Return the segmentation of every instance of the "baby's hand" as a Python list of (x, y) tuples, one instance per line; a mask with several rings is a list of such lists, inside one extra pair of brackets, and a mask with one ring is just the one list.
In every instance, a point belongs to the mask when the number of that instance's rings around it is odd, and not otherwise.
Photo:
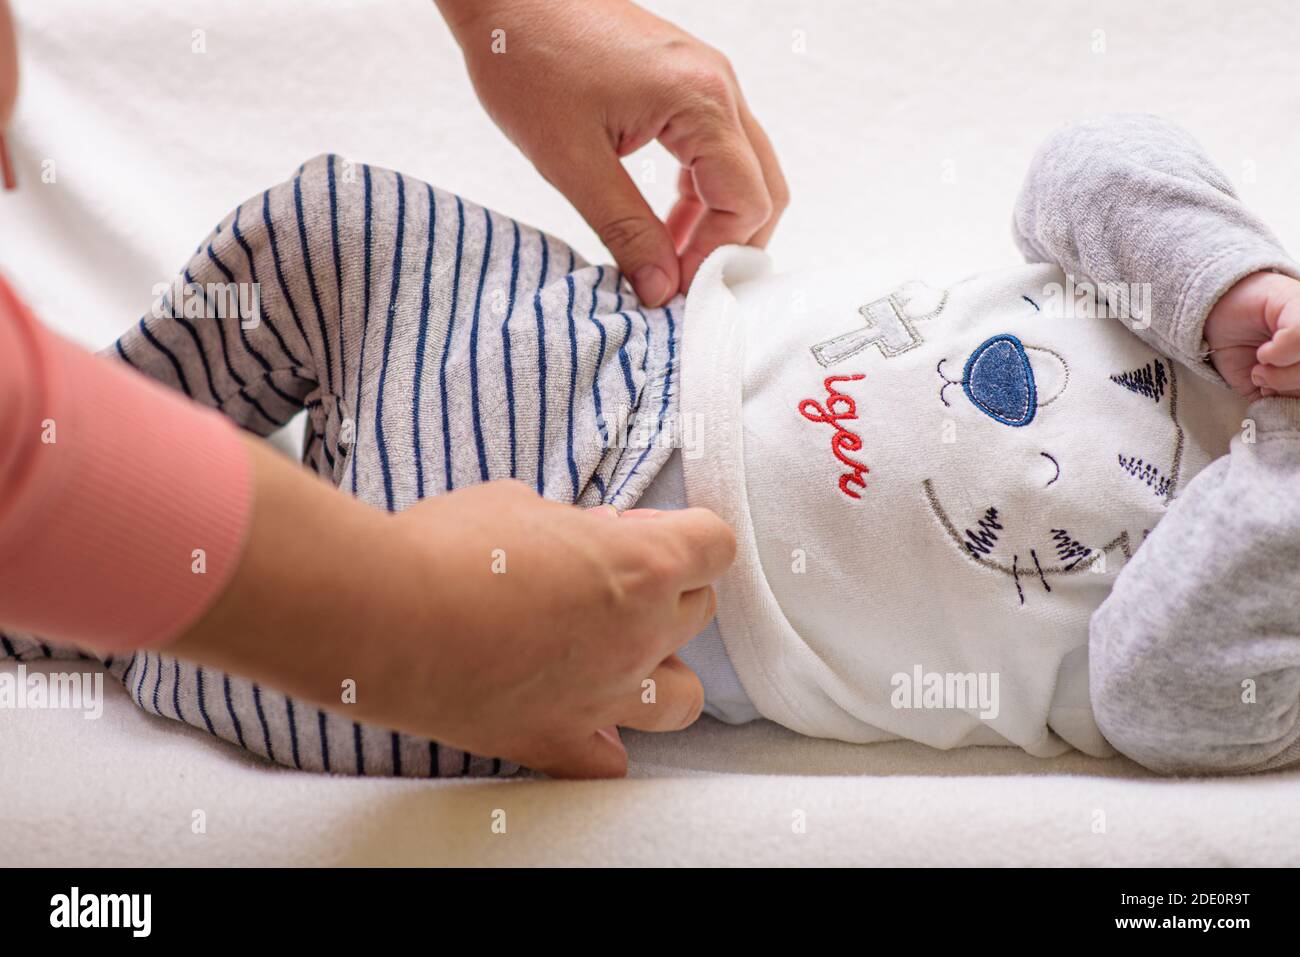
[(1231, 388), (1251, 399), (1276, 395), (1300, 397), (1300, 281), (1272, 272), (1257, 272), (1239, 281), (1217, 302), (1205, 322), (1204, 335), (1211, 351), (1211, 363)]

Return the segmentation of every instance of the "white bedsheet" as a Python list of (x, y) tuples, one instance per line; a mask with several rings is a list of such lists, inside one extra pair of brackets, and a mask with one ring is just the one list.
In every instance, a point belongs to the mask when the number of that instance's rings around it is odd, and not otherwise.
[[(633, 779), (605, 783), (381, 781), (310, 776), (267, 766), (195, 730), (143, 715), (116, 688), (98, 722), (65, 712), (0, 711), (0, 863), (233, 864), (237, 863), (1300, 864), (1300, 771), (1235, 780), (1161, 781), (1128, 763), (1071, 756), (1043, 762), (1003, 748), (941, 753), (902, 743), (861, 747), (804, 739), (766, 723), (737, 729), (707, 721), (672, 737), (629, 734)], [(427, 0), (379, 3), (233, 0), (18, 0), (23, 93), (10, 141), (22, 189), (0, 197), (0, 267), (48, 322), (94, 347), (108, 343), (147, 307), (153, 284), (166, 281), (228, 208), (324, 150), (404, 170), (571, 239), (586, 256), (604, 258), (592, 233), (478, 110), (454, 47)], [(1164, 113), (1191, 128), (1293, 251), (1300, 249), (1300, 133), (1293, 65), (1300, 8), (1284, 0), (1247, 5), (1223, 2), (953, 3), (919, 0), (887, 5), (846, 0), (661, 0), (645, 3), (728, 52), (780, 152), (796, 199), (771, 247), (779, 268), (805, 266), (830, 255), (908, 274), (910, 264), (940, 260), (947, 279), (1016, 261), (1008, 226), (1012, 197), (1035, 143), (1056, 123), (1091, 112), (1132, 108)], [(673, 190), (674, 168), (655, 147), (628, 162), (661, 210)], [(491, 833), (493, 810), (506, 811), (507, 834)], [(191, 833), (194, 810), (206, 811), (207, 833)]]

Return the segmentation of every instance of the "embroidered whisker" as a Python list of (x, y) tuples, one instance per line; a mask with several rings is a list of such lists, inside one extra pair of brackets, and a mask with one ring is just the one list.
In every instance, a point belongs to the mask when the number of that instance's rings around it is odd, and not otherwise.
[(1030, 553), (1042, 585), (1047, 592), (1051, 593), (1051, 587), (1047, 582), (1042, 568), (1037, 557), (1035, 550), (1031, 548)]
[(1155, 465), (1145, 463), (1141, 458), (1127, 457), (1120, 453), (1117, 457), (1120, 466), (1131, 475), (1142, 481), (1153, 490), (1157, 496), (1163, 498), (1169, 495), (1172, 485), (1171, 479), (1163, 475)]
[(1056, 549), (1058, 560), (1069, 563), (1064, 566), (1066, 571), (1073, 569), (1078, 563), (1089, 557), (1093, 553), (1091, 549), (1072, 537), (1064, 528), (1052, 528), (1050, 532)]
[(965, 546), (972, 556), (978, 558), (982, 555), (988, 555), (996, 544), (998, 540), (998, 534), (1004, 527), (998, 520), (998, 512), (996, 508), (989, 507), (982, 518), (977, 523), (978, 531), (969, 528), (964, 531), (967, 539)]

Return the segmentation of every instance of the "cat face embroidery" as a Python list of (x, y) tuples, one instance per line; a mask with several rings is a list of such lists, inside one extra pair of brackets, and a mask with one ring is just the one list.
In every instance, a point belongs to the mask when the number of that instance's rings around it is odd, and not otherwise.
[[(951, 546), (970, 562), (1009, 579), (1022, 606), (1029, 588), (1050, 595), (1054, 579), (1087, 571), (1112, 572), (1129, 556), (1177, 490), (1184, 438), (1177, 414), (1177, 378), (1172, 362), (1155, 356), (1121, 326), (1082, 330), (1046, 316), (1029, 295), (946, 324), (937, 320), (950, 300), (948, 294), (915, 281), (859, 309), (866, 326), (815, 344), (810, 351), (821, 366), (832, 367), (855, 355), (861, 367), (877, 365), (883, 378), (896, 373), (911, 384), (928, 367), (933, 405), (915, 399), (915, 429), (921, 432), (949, 424), (958, 435), (955, 453), (927, 451), (916, 463), (922, 502)], [(892, 477), (885, 471), (874, 478), (878, 486)], [(895, 469), (901, 482), (909, 468)]]
[[(966, 525), (954, 521), (953, 514), (969, 514), (977, 483), (962, 483), (960, 503), (946, 506), (938, 487), (952, 484), (928, 478), (921, 483), (926, 502), (950, 541), (973, 562), (1012, 578), (1020, 605), (1025, 603), (1024, 579), (1050, 594), (1052, 578), (1087, 571), (1106, 571), (1106, 555), (1117, 552), (1127, 560), (1138, 543), (1126, 528), (1103, 540), (1081, 541), (1070, 529), (1071, 521), (1059, 520), (1053, 487), (1062, 481), (1063, 459), (1046, 447), (1036, 451), (1042, 469), (1033, 468), (1031, 458), (1021, 458), (1027, 480), (1037, 475), (1043, 486), (1040, 495), (1026, 495), (1022, 487), (1013, 497), (1019, 504), (1015, 515), (988, 503)], [(966, 358), (960, 380), (947, 377), (944, 359), (937, 366), (940, 402), (951, 407), (945, 392), (958, 385), (969, 405), (981, 415), (1006, 428), (1025, 429), (1024, 438), (1029, 438), (1039, 411), (1062, 396), (1070, 385), (1070, 370), (1063, 356), (1054, 350), (1025, 344), (1016, 336), (1005, 332), (982, 341)], [(1171, 361), (1154, 357), (1147, 365), (1110, 374), (1107, 383), (1166, 409), (1172, 448), (1142, 454), (1122, 449), (1113, 453), (1111, 480), (1139, 482), (1162, 506), (1167, 505), (1177, 487), (1184, 433), (1177, 419), (1177, 376)], [(1088, 457), (1089, 474), (1083, 483), (1074, 482), (1070, 495), (1080, 495), (1080, 484), (1106, 487), (1109, 483), (1097, 481), (1096, 464)], [(1097, 430), (1104, 445), (1105, 424), (1079, 423), (1080, 428)], [(1072, 447), (1070, 458), (1064, 458), (1066, 469), (1078, 464), (1081, 454)], [(991, 502), (997, 499), (996, 491), (984, 493)]]

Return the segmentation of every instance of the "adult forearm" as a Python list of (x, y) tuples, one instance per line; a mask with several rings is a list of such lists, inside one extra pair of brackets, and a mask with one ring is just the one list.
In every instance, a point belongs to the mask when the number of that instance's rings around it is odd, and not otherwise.
[(190, 624), (225, 586), (239, 558), (249, 509), (249, 466), (236, 429), (216, 412), (205, 410), (120, 364), (91, 354), (45, 328), (0, 279), (0, 496), (0, 624), (50, 640), (111, 651), (165, 643)]
[[(401, 686), (412, 681), (412, 663), (398, 635), (423, 635), (427, 657), (445, 635), (436, 620), (417, 620), (438, 604), (430, 598), (429, 555), (415, 553), (394, 517), (351, 497), (295, 464), (261, 440), (249, 435), (244, 441), (252, 464), (254, 499), (246, 547), (228, 587), (198, 621), (167, 649), (175, 654), (248, 677), (327, 708), (340, 709), (346, 686), (358, 691), (347, 711), (360, 719), (378, 720), (398, 728), (436, 737), (442, 724), (436, 694), (425, 693), (428, 709), (416, 710), (422, 696), (402, 693)], [(394, 700), (403, 701), (400, 717), (381, 706)]]

